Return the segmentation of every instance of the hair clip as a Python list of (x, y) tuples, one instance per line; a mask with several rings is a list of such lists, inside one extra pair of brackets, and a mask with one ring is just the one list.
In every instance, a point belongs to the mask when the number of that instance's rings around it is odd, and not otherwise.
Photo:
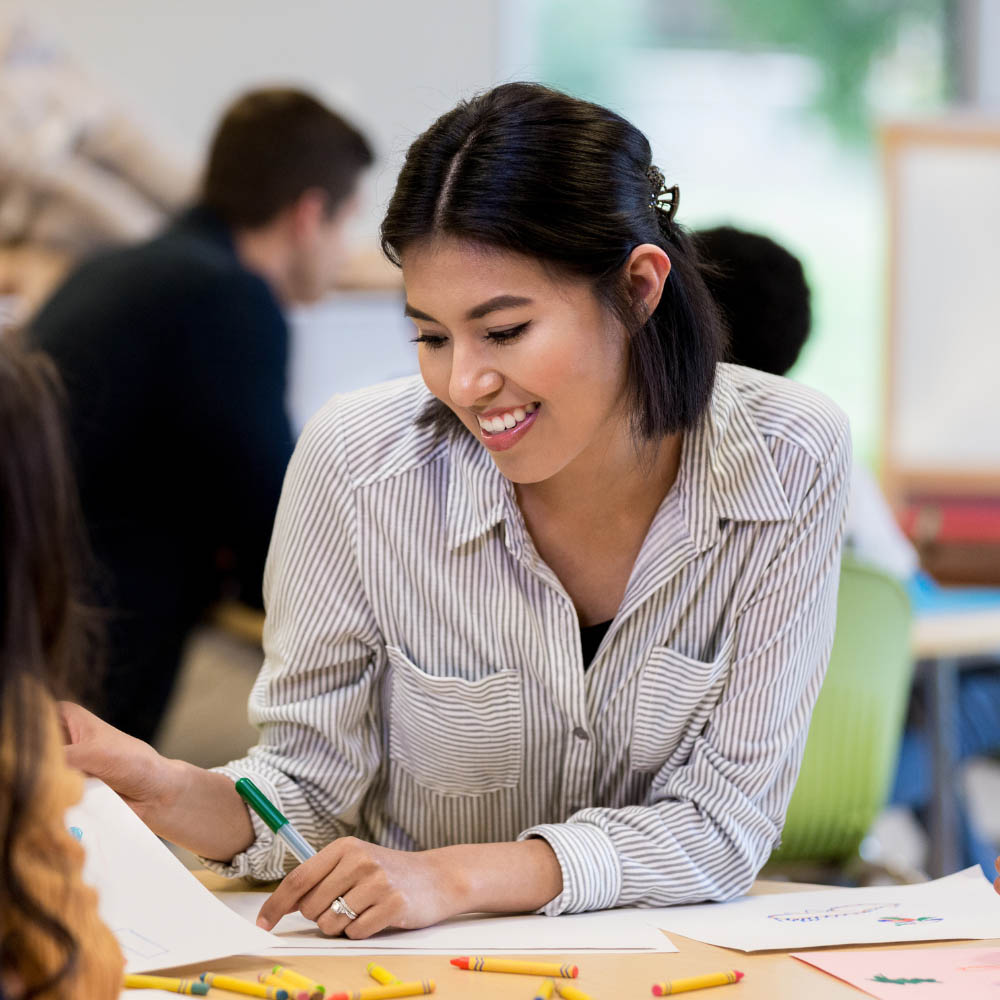
[(651, 164), (646, 173), (651, 186), (650, 207), (667, 215), (668, 220), (672, 222), (679, 206), (679, 188), (676, 184), (668, 188), (665, 185), (665, 177), (657, 166)]

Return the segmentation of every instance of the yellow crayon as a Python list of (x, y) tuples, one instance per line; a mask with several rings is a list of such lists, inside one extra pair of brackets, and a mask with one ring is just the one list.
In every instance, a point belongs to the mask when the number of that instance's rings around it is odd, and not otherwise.
[(276, 975), (286, 980), (293, 985), (307, 990), (312, 994), (316, 993), (325, 994), (325, 986), (309, 978), (286, 967), (278, 965), (272, 968), (272, 974)]
[(535, 975), (547, 977), (576, 978), (579, 970), (577, 966), (567, 963), (562, 964), (475, 956), (451, 959), (451, 964), (461, 969), (480, 972), (494, 972)]
[(190, 995), (207, 995), (209, 986), (201, 981), (158, 976), (127, 974), (124, 977), (124, 987), (129, 988), (145, 988), (156, 989)]
[(402, 982), (346, 992), (338, 992), (330, 995), (328, 1000), (392, 1000), (396, 998), (434, 993), (436, 985), (432, 979), (422, 981)]
[[(279, 975), (272, 974), (259, 974), (258, 978), (261, 983), (277, 988), (287, 990), (290, 1000), (311, 1000), (313, 994), (306, 990), (294, 985), (288, 980)], [(322, 994), (315, 993), (316, 997), (321, 997)]]
[(551, 1000), (555, 986), (554, 981), (550, 979), (546, 979), (538, 986), (534, 1000)]
[(653, 995), (662, 996), (736, 983), (745, 977), (742, 972), (735, 970), (718, 973), (678, 979), (667, 982), (654, 984), (652, 988)]
[(561, 984), (557, 982), (554, 985), (555, 989), (564, 1000), (593, 1000), (589, 995), (574, 987), (567, 984)]
[(266, 1000), (289, 1000), (289, 991), (283, 986), (265, 985), (228, 976), (211, 973), (203, 973), (200, 978), (207, 986), (252, 996), (266, 998)]
[(373, 962), (367, 965), (366, 970), (372, 979), (383, 985), (398, 984), (402, 981), (386, 969)]

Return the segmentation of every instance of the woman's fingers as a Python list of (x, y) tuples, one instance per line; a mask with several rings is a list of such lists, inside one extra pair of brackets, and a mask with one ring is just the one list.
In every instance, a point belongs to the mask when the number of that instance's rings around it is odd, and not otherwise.
[[(372, 883), (360, 885), (336, 896), (332, 897), (331, 902), (314, 918), (320, 930), (327, 936), (336, 936), (344, 932), (379, 902), (379, 897), (385, 894)], [(334, 901), (342, 896), (348, 907), (359, 915), (354, 920), (331, 909)]]
[(286, 914), (299, 910), (301, 901), (307, 894), (323, 881), (336, 866), (343, 850), (340, 846), (343, 842), (338, 840), (331, 843), (313, 857), (301, 864), (288, 874), (265, 902), (258, 913), (257, 925), (269, 931)]

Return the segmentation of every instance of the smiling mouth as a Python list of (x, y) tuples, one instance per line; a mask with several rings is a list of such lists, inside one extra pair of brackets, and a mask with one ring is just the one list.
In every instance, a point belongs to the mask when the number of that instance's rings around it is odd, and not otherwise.
[(532, 427), (542, 404), (535, 402), (486, 418), (477, 417), (483, 442), (491, 451), (503, 451), (513, 446)]

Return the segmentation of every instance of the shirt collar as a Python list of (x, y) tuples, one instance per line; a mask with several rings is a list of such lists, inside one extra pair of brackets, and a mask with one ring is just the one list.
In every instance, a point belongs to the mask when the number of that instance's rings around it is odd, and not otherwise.
[(786, 520), (792, 516), (789, 501), (769, 448), (739, 386), (738, 367), (720, 363), (709, 408), (699, 425), (686, 439), (682, 461), (685, 512), (692, 537), (700, 550), (713, 543), (718, 533), (720, 520), (768, 522)]
[[(686, 435), (677, 485), (691, 538), (700, 551), (710, 547), (718, 537), (720, 520), (749, 521), (781, 521), (791, 517), (788, 499), (769, 449), (760, 430), (739, 391), (737, 369), (720, 364), (709, 408), (697, 427)], [(457, 423), (450, 429), (447, 510), (448, 547), (455, 549), (485, 534), (502, 521), (507, 521), (511, 542), (516, 543), (523, 523), (517, 514), (513, 485), (503, 476), (482, 444), (463, 426)]]

